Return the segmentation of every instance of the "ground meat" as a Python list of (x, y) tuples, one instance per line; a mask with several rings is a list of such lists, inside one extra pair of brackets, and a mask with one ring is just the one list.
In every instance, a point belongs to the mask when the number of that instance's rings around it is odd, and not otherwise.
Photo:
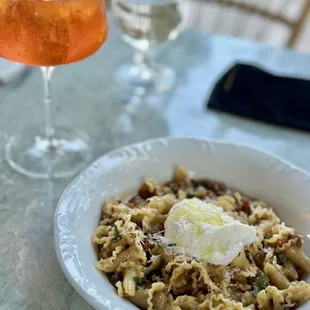
[(251, 210), (250, 203), (248, 200), (244, 200), (242, 205), (241, 207), (241, 211), (242, 211), (248, 215), (249, 215), (251, 214)]

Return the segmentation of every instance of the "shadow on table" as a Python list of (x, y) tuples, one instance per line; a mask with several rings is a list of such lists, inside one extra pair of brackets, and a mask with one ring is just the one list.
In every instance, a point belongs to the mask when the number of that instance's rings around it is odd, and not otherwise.
[(95, 143), (94, 146), (94, 158), (101, 156), (108, 151), (126, 145), (143, 141), (149, 139), (165, 136), (169, 135), (169, 131), (168, 124), (165, 118), (165, 111), (158, 106), (164, 101), (169, 100), (167, 97), (168, 95), (155, 98), (145, 95), (143, 96), (133, 95), (131, 96), (121, 96), (116, 104), (116, 101), (109, 103), (114, 111), (107, 119), (103, 117), (101, 130), (94, 136), (92, 138)]
[(201, 65), (208, 60), (211, 51), (207, 40), (201, 41), (201, 35), (195, 32), (190, 30), (186, 30), (179, 36), (177, 40), (168, 43), (158, 48), (155, 52), (155, 56), (158, 61), (170, 66), (175, 70), (178, 78), (178, 86), (186, 83), (187, 81), (186, 77), (192, 68), (196, 67)]
[(31, 76), (32, 71), (33, 73), (33, 68), (29, 68), (29, 69), (22, 73), (19, 77), (12, 81), (8, 84), (1, 84), (0, 82), (0, 104), (13, 92), (17, 89), (18, 89), (20, 85), (21, 85), (28, 80), (27, 79)]

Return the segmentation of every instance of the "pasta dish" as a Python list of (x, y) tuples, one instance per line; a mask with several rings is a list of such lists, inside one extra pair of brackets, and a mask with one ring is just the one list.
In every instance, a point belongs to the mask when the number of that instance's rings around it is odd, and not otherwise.
[[(205, 179), (191, 179), (184, 168), (178, 167), (172, 180), (163, 184), (159, 184), (147, 177), (135, 196), (126, 200), (116, 199), (104, 203), (101, 221), (92, 238), (92, 242), (98, 247), (98, 261), (95, 268), (105, 273), (116, 288), (119, 296), (126, 298), (140, 309), (155, 310), (232, 310), (251, 309), (274, 310), (296, 309), (310, 299), (310, 285), (303, 280), (304, 276), (310, 272), (310, 260), (304, 252), (302, 237), (296, 233), (294, 229), (286, 226), (266, 203), (249, 197), (229, 188), (225, 184)], [(180, 245), (184, 245), (184, 237), (187, 233), (185, 225), (178, 231), (173, 242), (166, 240), (169, 220), (173, 224), (179, 219), (186, 220), (198, 237), (189, 238), (188, 246), (190, 250), (182, 251)], [(227, 238), (233, 238), (233, 234), (242, 229), (241, 238), (248, 232), (249, 238), (240, 246), (240, 240), (234, 240), (240, 247), (237, 254), (229, 254), (225, 240), (221, 240), (221, 231), (233, 225), (237, 228), (226, 234)], [(194, 213), (199, 211), (196, 203), (201, 204), (205, 213), (195, 218)], [(203, 246), (206, 239), (206, 245), (201, 252), (195, 251), (196, 243)], [(210, 227), (205, 231), (199, 230), (196, 222), (202, 223), (200, 227)], [(218, 265), (213, 253), (218, 248)], [(204, 238), (218, 232), (215, 239)], [(187, 214), (184, 204), (193, 211)], [(227, 225), (220, 219), (227, 218)], [(203, 221), (209, 221), (207, 226)]]

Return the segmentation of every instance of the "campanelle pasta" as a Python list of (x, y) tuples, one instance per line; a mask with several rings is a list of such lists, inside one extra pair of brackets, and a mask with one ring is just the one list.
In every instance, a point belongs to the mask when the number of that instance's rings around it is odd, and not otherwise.
[[(120, 296), (128, 299), (141, 309), (156, 310), (210, 310), (215, 309), (232, 310), (251, 309), (274, 310), (295, 309), (310, 299), (310, 285), (301, 280), (304, 274), (310, 271), (310, 260), (303, 251), (303, 240), (292, 228), (286, 227), (266, 203), (250, 199), (227, 188), (224, 184), (207, 180), (191, 180), (183, 168), (178, 168), (172, 181), (165, 184), (159, 184), (147, 178), (136, 196), (127, 201), (116, 200), (111, 202), (106, 202), (103, 207), (102, 219), (91, 240), (99, 247), (99, 260), (96, 264), (96, 268), (106, 273)], [(222, 207), (227, 214), (243, 223), (255, 226), (257, 231), (255, 243), (245, 247), (229, 266), (213, 265), (201, 262), (194, 258), (175, 253), (172, 246), (161, 244), (160, 237), (164, 235), (164, 224), (168, 214), (173, 205), (183, 199), (196, 197)]]

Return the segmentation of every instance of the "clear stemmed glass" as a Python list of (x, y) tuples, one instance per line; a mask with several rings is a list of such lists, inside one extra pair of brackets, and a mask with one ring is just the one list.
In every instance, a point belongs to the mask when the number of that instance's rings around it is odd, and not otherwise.
[(7, 59), (29, 65), (40, 66), (44, 80), (44, 90), (45, 124), (43, 130), (39, 131), (36, 126), (32, 128), (25, 128), (22, 133), (11, 137), (6, 146), (6, 158), (8, 162), (14, 169), (23, 174), (34, 178), (67, 177), (75, 174), (91, 159), (91, 150), (87, 134), (73, 129), (65, 128), (54, 128), (52, 123), (51, 110), (52, 99), (51, 94), (51, 78), (55, 66), (72, 63), (83, 59), (95, 53), (106, 40), (108, 32), (108, 26), (104, 0), (14, 0), (10, 1), (0, 0), (0, 56)]
[(114, 147), (118, 148), (127, 144), (137, 143), (137, 142), (153, 138), (165, 136), (170, 132), (162, 110), (159, 106), (157, 100), (153, 101), (147, 94), (139, 96), (135, 95), (127, 96), (126, 101), (121, 112), (111, 127), (111, 141)]
[(129, 44), (136, 50), (133, 59), (120, 63), (116, 69), (115, 75), (116, 83), (126, 92), (157, 93), (168, 91), (175, 85), (175, 73), (170, 67), (155, 63), (150, 56), (150, 52), (152, 47), (168, 40), (172, 40), (176, 38), (179, 32), (180, 26), (182, 20), (178, 0), (113, 0), (112, 5), (114, 16), (121, 32), (123, 40)]

